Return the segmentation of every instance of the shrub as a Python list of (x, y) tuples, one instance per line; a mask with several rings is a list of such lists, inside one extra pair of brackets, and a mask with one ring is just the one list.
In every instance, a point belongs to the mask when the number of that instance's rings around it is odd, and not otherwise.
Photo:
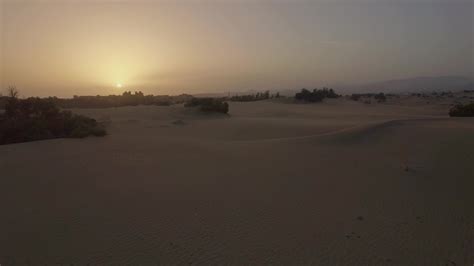
[(373, 97), (377, 100), (379, 101), (377, 102), (384, 102), (386, 101), (386, 97), (384, 93), (381, 93), (377, 94)]
[(105, 129), (101, 127), (95, 119), (75, 114), (69, 111), (61, 111), (54, 103), (51, 99), (30, 98), (22, 100), (10, 96), (5, 107), (5, 113), (0, 116), (0, 144), (14, 143), (56, 138), (83, 138), (91, 135), (98, 136), (104, 136), (106, 133)]
[[(265, 91), (265, 92), (253, 94), (245, 95), (236, 95), (229, 98), (227, 99), (230, 101), (244, 102), (255, 101), (266, 100), (270, 98), (271, 98), (270, 93), (269, 91)], [(278, 96), (279, 98), (279, 93)]]
[(5, 96), (1, 96), (0, 94), (0, 109), (4, 109), (7, 103), (8, 99), (9, 98)]
[(333, 89), (323, 88), (322, 90), (314, 89), (311, 93), (310, 91), (306, 89), (302, 89), (301, 92), (295, 94), (295, 99), (298, 100), (310, 102), (319, 102), (323, 100), (325, 98), (337, 98), (340, 96), (335, 93)]
[(350, 97), (350, 99), (354, 101), (358, 101), (361, 97), (361, 95), (359, 94), (352, 94)]
[(321, 98), (317, 98), (313, 93), (308, 90), (303, 88), (301, 91), (301, 92), (295, 94), (295, 99), (297, 100), (301, 100), (313, 102), (320, 101), (323, 99)]
[(469, 103), (471, 104), (461, 105), (457, 105), (450, 109), (449, 114), (452, 117), (474, 117), (474, 103)]
[(228, 103), (222, 100), (213, 98), (193, 98), (185, 104), (185, 107), (199, 107), (200, 110), (204, 112), (216, 112), (223, 113), (227, 114), (229, 109), (228, 104)]

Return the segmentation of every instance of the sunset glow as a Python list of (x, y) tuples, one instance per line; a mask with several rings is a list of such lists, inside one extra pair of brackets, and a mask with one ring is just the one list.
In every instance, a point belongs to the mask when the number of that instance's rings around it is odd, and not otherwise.
[(388, 265), (474, 265), (474, 49), (474, 0), (0, 0), (0, 211), (0, 265), (338, 265), (343, 266)]
[(344, 1), (186, 1), (30, 1), (1, 0), (0, 5), (1, 54), (2, 74), (0, 82), (3, 87), (14, 84), (26, 95), (59, 95), (63, 96), (113, 93), (118, 84), (109, 82), (119, 80), (129, 86), (148, 92), (168, 94), (270, 89), (287, 89), (368, 82), (418, 76), (456, 75), (472, 76), (472, 3), (461, 0), (453, 0), (446, 4), (435, 1), (389, 1), (368, 1), (364, 0)]

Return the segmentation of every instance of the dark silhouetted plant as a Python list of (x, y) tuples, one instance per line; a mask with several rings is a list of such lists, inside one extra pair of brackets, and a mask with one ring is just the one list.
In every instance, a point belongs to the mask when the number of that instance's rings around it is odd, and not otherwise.
[(359, 94), (352, 94), (350, 97), (350, 99), (354, 101), (358, 101), (361, 97), (361, 95)]
[(223, 113), (227, 114), (229, 109), (228, 103), (220, 99), (210, 98), (192, 98), (191, 100), (186, 103), (185, 102), (185, 107), (198, 107), (200, 111), (207, 112), (214, 112)]
[(380, 93), (378, 94), (377, 94), (373, 97), (379, 102), (384, 102), (386, 101), (386, 97), (384, 93)]
[(261, 93), (259, 92), (255, 94), (241, 95), (237, 95), (225, 98), (228, 99), (230, 101), (243, 102), (256, 101), (265, 100), (270, 98), (270, 92), (268, 91), (266, 91)]
[(471, 104), (461, 105), (460, 104), (455, 106), (450, 109), (449, 114), (452, 117), (474, 117), (474, 103), (469, 103)]
[(55, 138), (83, 138), (91, 135), (96, 136), (102, 136), (106, 135), (105, 129), (94, 119), (79, 115), (74, 114), (69, 111), (61, 111), (51, 99), (30, 98), (26, 99), (18, 99), (16, 95), (11, 94), (6, 103), (4, 114), (0, 114), (0, 144), (14, 143)]
[(325, 98), (337, 98), (340, 96), (339, 95), (335, 93), (333, 89), (323, 88), (322, 90), (316, 89), (315, 88), (312, 92), (308, 90), (303, 88), (300, 92), (295, 94), (295, 99), (297, 100), (309, 102), (319, 102), (323, 100)]

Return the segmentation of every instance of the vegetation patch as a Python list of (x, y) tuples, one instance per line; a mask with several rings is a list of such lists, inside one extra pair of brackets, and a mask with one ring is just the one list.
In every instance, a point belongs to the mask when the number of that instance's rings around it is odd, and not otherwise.
[(75, 96), (72, 98), (64, 98), (50, 97), (49, 99), (61, 108), (104, 108), (128, 106), (146, 105), (165, 106), (187, 102), (193, 96), (185, 94), (175, 96), (163, 95), (144, 95), (144, 93), (140, 91), (130, 92), (132, 91), (125, 91), (122, 95), (94, 96)]
[(352, 94), (350, 97), (350, 99), (354, 101), (358, 101), (362, 96), (359, 94)]
[(229, 108), (228, 103), (220, 99), (212, 98), (192, 98), (191, 100), (186, 103), (185, 102), (185, 107), (198, 107), (200, 111), (207, 112), (214, 112), (227, 114), (229, 110)]
[(452, 117), (474, 117), (474, 103), (469, 103), (471, 104), (461, 105), (462, 104), (457, 105), (450, 109), (449, 114)]
[(375, 95), (374, 98), (379, 102), (384, 102), (386, 101), (386, 97), (384, 93), (379, 93)]
[(102, 136), (106, 135), (105, 129), (94, 119), (85, 116), (74, 114), (69, 111), (61, 111), (54, 102), (49, 99), (32, 98), (24, 99), (19, 99), (15, 97), (10, 97), (6, 103), (4, 113), (0, 114), (0, 144), (18, 143), (39, 140), (58, 138), (83, 138), (89, 136)]
[(269, 91), (265, 91), (265, 92), (253, 94), (243, 95), (237, 95), (226, 98), (226, 99), (230, 101), (243, 102), (247, 102), (265, 100), (275, 98), (279, 98), (281, 97), (279, 92), (278, 92), (275, 94), (270, 94), (270, 92)]
[[(391, 95), (382, 93), (363, 93), (359, 94), (352, 94), (350, 97), (351, 100), (358, 101), (362, 98), (368, 99), (373, 98), (379, 102), (384, 102), (387, 100), (387, 96), (393, 96), (395, 95)], [(366, 102), (365, 100), (364, 102)]]
[(312, 91), (310, 91), (306, 89), (302, 89), (301, 92), (295, 94), (295, 99), (300, 101), (311, 102), (321, 102), (323, 99), (328, 98), (337, 98), (341, 96), (337, 94), (336, 94), (333, 89), (324, 88), (320, 90), (319, 89), (315, 89)]

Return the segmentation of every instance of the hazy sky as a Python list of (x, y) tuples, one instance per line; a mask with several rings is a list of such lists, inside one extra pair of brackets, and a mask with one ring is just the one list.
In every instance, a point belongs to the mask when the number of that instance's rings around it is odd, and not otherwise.
[[(222, 92), (252, 89), (281, 89), (364, 82), (419, 76), (458, 75), (473, 76), (474, 9), (472, 0), (375, 0), (253, 1), (249, 0), (189, 1), (181, 0), (169, 1), (133, 0), (123, 1), (99, 0), (0, 0), (0, 79), (2, 87), (12, 84), (16, 85), (24, 95), (56, 95), (61, 96), (120, 93), (126, 89), (140, 89), (147, 93), (168, 94), (207, 92)], [(118, 83), (123, 84), (123, 88), (115, 88)]]

